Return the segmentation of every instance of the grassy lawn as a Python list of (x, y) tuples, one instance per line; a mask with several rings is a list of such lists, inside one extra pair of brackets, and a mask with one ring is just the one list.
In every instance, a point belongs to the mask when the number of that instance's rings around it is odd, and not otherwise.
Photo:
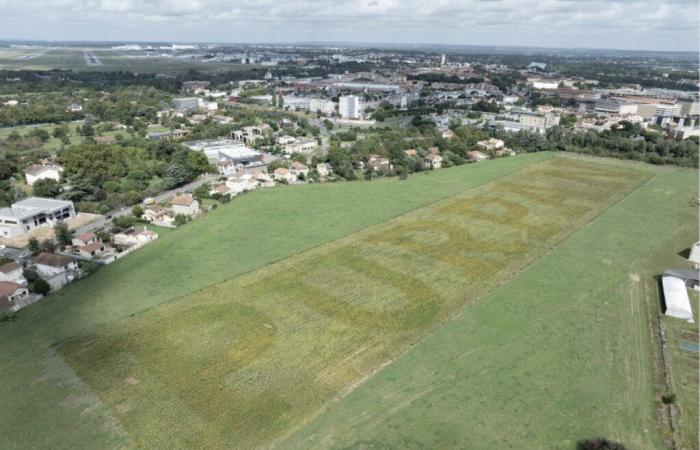
[[(595, 159), (533, 154), (417, 175), (407, 179), (297, 186), (253, 192), (222, 206), (44, 301), (23, 311), (14, 322), (0, 323), (0, 340), (17, 344), (0, 346), (0, 399), (11, 399), (13, 407), (0, 409), (0, 432), (11, 447), (251, 448), (278, 444), (287, 447), (572, 448), (576, 439), (601, 434), (622, 440), (632, 448), (658, 447), (646, 307), (646, 280), (663, 264), (678, 263), (677, 241), (695, 239), (686, 220), (695, 212), (678, 207), (692, 200), (691, 183), (697, 172), (665, 171), (642, 165)], [(396, 361), (354, 391), (356, 387), (398, 356)], [(671, 226), (654, 241), (647, 237)], [(659, 213), (647, 207), (660, 203)]]
[(180, 228), (79, 282), (69, 286), (50, 298), (21, 311), (16, 321), (0, 323), (0, 355), (4, 362), (0, 367), (0, 398), (7, 407), (0, 408), (0, 429), (5, 447), (24, 449), (34, 447), (75, 448), (100, 448), (123, 445), (128, 440), (112, 414), (53, 348), (67, 339), (97, 332), (117, 320), (132, 316), (136, 317), (163, 303), (383, 221), (443, 198), (551, 158), (551, 154), (539, 153), (427, 173), (404, 180), (386, 179), (369, 182), (337, 183), (322, 185), (306, 185), (251, 192)]
[[(656, 426), (655, 412), (661, 392), (654, 392), (646, 312), (657, 313), (659, 297), (655, 275), (669, 267), (687, 267), (687, 261), (676, 254), (697, 239), (696, 208), (692, 205), (697, 179), (696, 171), (664, 171), (540, 259), (509, 284), (463, 309), (459, 316), (429, 336), (395, 362), (328, 410), (284, 443), (288, 448), (456, 448), (573, 449), (578, 439), (605, 435), (636, 449), (664, 448)], [(683, 448), (697, 448), (697, 357), (683, 355), (671, 344), (674, 361), (676, 387), (683, 409)], [(681, 321), (667, 319), (670, 328), (698, 329)], [(693, 307), (697, 315), (698, 301), (694, 294)]]
[[(40, 124), (38, 125), (24, 125), (12, 127), (8, 127), (0, 128), (0, 139), (7, 138), (13, 131), (17, 131), (22, 136), (26, 136), (31, 131), (35, 129), (43, 129), (47, 131), (51, 137), (48, 141), (42, 143), (40, 147), (54, 154), (62, 145), (61, 139), (53, 137), (53, 130), (59, 125), (55, 124)], [(76, 126), (82, 123), (82, 121), (73, 121), (69, 123), (70, 134), (69, 137), (71, 145), (83, 143), (84, 137), (78, 135), (75, 131)]]
[[(130, 71), (138, 73), (171, 73), (182, 72), (192, 68), (202, 71), (215, 71), (248, 69), (255, 66), (219, 62), (209, 63), (199, 60), (176, 58), (144, 57), (142, 52), (127, 52), (104, 48), (92, 48), (93, 54), (103, 65), (87, 66), (84, 55), (85, 47), (53, 47), (51, 48), (21, 49), (0, 49), (0, 68), (17, 70), (22, 69), (28, 69), (37, 70), (58, 68), (79, 71)], [(20, 59), (23, 55), (27, 59)]]
[(111, 410), (138, 447), (171, 447), (256, 448), (269, 445), (317, 413), (325, 405), (386, 363), (460, 308), (501, 283), (592, 218), (622, 194), (636, 187), (650, 175), (649, 170), (584, 162), (568, 158), (556, 158), (402, 216), (394, 220), (150, 310), (136, 318), (119, 321), (92, 333), (73, 338), (58, 346), (58, 352)]

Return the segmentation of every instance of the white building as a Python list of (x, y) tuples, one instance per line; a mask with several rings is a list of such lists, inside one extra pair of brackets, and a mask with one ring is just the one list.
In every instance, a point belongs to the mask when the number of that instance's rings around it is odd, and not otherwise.
[(60, 165), (54, 164), (41, 165), (39, 164), (35, 164), (25, 168), (25, 176), (27, 184), (31, 186), (37, 181), (43, 179), (52, 179), (58, 181), (60, 180), (60, 176), (64, 169)]
[(494, 138), (490, 138), (490, 139), (477, 142), (477, 145), (487, 150), (496, 150), (500, 149), (504, 147), (504, 141), (499, 139)]
[(46, 281), (50, 286), (52, 290), (57, 290), (69, 283), (75, 278), (75, 273), (78, 269), (77, 261), (72, 257), (50, 253), (42, 253), (35, 259), (35, 263), (38, 275)]
[(560, 80), (542, 79), (528, 79), (530, 86), (534, 89), (557, 89), (559, 86)]
[(339, 113), (342, 118), (349, 119), (359, 119), (362, 113), (361, 108), (362, 108), (361, 103), (360, 97), (356, 96), (341, 96), (339, 99)]
[(16, 262), (12, 261), (7, 263), (0, 266), (0, 281), (14, 282), (18, 284), (25, 285), (26, 284), (26, 280), (23, 275), (23, 271), (24, 269), (22, 265)]
[(0, 209), (0, 236), (5, 237), (15, 237), (23, 234), (28, 231), (44, 225), (50, 226), (59, 221), (63, 221), (75, 216), (75, 211), (73, 202), (69, 201), (34, 197), (31, 197), (15, 203), (8, 207)]
[(252, 162), (257, 162), (262, 160), (262, 154), (259, 152), (247, 146), (241, 141), (237, 141), (229, 139), (213, 139), (209, 140), (204, 140), (184, 142), (183, 145), (195, 151), (200, 151), (205, 154), (210, 163), (214, 164), (218, 164), (222, 161), (230, 161), (236, 165), (243, 164), (248, 164)]
[(204, 109), (205, 103), (203, 99), (196, 97), (187, 97), (185, 98), (176, 98), (172, 100), (173, 107), (180, 111), (190, 111), (200, 109)]
[(312, 112), (319, 112), (325, 115), (332, 115), (336, 110), (336, 105), (334, 101), (324, 99), (312, 98), (309, 101), (309, 110)]
[(664, 298), (666, 305), (666, 315), (672, 317), (684, 319), (690, 323), (694, 323), (692, 310), (687, 291), (686, 284), (682, 279), (672, 276), (664, 275), (662, 278), (662, 283)]
[(321, 163), (317, 164), (316, 169), (318, 173), (321, 178), (326, 178), (332, 175), (333, 171), (332, 166), (328, 163)]
[(145, 228), (138, 231), (132, 228), (120, 233), (114, 234), (114, 241), (116, 244), (134, 247), (140, 247), (157, 239), (159, 235), (156, 233)]
[(184, 194), (180, 195), (176, 195), (172, 200), (172, 208), (175, 214), (182, 214), (186, 216), (195, 216), (199, 214), (200, 210), (198, 201), (190, 194)]

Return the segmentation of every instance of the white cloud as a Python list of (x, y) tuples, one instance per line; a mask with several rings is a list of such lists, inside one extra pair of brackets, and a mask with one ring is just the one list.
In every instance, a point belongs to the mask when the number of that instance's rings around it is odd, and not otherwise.
[[(635, 48), (696, 48), (698, 43), (698, 3), (692, 0), (395, 0), (238, 0), (234, 2), (225, 0), (0, 0), (4, 12), (0, 21), (0, 37), (13, 38), (100, 39), (100, 33), (112, 39), (138, 40), (145, 39), (215, 41), (349, 40), (364, 41), (458, 43)], [(26, 34), (31, 29), (35, 35)]]

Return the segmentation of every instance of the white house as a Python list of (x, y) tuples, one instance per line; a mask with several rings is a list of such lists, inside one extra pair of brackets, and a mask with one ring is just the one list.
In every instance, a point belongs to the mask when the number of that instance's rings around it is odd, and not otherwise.
[(273, 174), (274, 180), (279, 181), (284, 181), (288, 183), (292, 183), (296, 180), (296, 176), (291, 174), (289, 169), (281, 167), (274, 170)]
[(158, 234), (145, 228), (138, 231), (132, 228), (116, 234), (113, 237), (116, 244), (130, 246), (139, 247), (158, 239)]
[(487, 155), (482, 152), (476, 150), (474, 151), (470, 151), (466, 153), (467, 158), (470, 160), (478, 162), (481, 161), (488, 159), (488, 155)]
[(304, 177), (308, 177), (308, 174), (309, 170), (307, 166), (297, 161), (296, 161), (291, 164), (290, 168), (290, 172), (294, 177), (298, 177), (301, 175)]
[(175, 214), (182, 214), (186, 216), (195, 216), (200, 213), (199, 202), (190, 194), (181, 194), (173, 197), (172, 202), (172, 208)]
[(35, 260), (36, 269), (40, 277), (47, 281), (53, 291), (59, 289), (67, 284), (75, 278), (75, 273), (78, 269), (77, 261), (72, 257), (50, 253), (41, 253)]
[(478, 146), (487, 150), (497, 150), (503, 148), (505, 144), (502, 140), (494, 138), (490, 138), (490, 139), (477, 142)]
[(393, 169), (393, 166), (388, 159), (387, 159), (375, 154), (369, 156), (368, 164), (372, 167), (374, 171), (383, 172)]
[(433, 169), (437, 169), (441, 168), (443, 160), (442, 156), (436, 153), (432, 153), (428, 155), (427, 155), (424, 160), (426, 164), (432, 168)]
[(0, 310), (16, 308), (16, 302), (30, 295), (27, 287), (16, 283), (8, 281), (0, 281)]
[(142, 215), (142, 219), (147, 222), (157, 224), (168, 225), (172, 225), (174, 221), (174, 214), (169, 210), (159, 205), (152, 204), (154, 205), (147, 205), (144, 209), (144, 214)]
[(60, 165), (54, 164), (40, 165), (42, 164), (35, 164), (25, 168), (25, 176), (27, 184), (31, 186), (37, 181), (43, 179), (52, 179), (56, 181), (60, 181), (60, 176), (64, 169)]
[(92, 232), (87, 232), (76, 236), (72, 238), (72, 245), (77, 247), (80, 246), (85, 246), (93, 243), (99, 240), (96, 234)]
[(9, 262), (0, 266), (0, 281), (12, 282), (23, 285), (26, 284), (26, 280), (23, 275), (23, 267), (21, 264), (14, 262)]
[(326, 178), (332, 175), (333, 171), (332, 166), (328, 163), (321, 163), (317, 164), (316, 169), (318, 173), (321, 178)]

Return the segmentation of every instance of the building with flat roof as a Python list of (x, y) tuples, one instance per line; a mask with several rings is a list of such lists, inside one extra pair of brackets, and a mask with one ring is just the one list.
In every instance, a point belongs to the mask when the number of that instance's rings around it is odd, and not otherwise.
[(35, 197), (31, 197), (14, 203), (9, 207), (0, 209), (0, 236), (5, 237), (14, 237), (19, 236), (33, 229), (46, 225), (52, 225), (59, 221), (63, 221), (75, 216), (74, 204), (70, 201)]
[(259, 152), (247, 146), (242, 142), (229, 139), (213, 139), (209, 140), (204, 140), (185, 142), (183, 144), (192, 150), (203, 152), (212, 164), (216, 164), (222, 161), (229, 161), (235, 164), (248, 164), (252, 162), (258, 162), (262, 160), (262, 154)]
[(185, 98), (176, 98), (172, 100), (172, 104), (174, 108), (180, 111), (191, 111), (199, 109), (204, 109), (205, 103), (203, 99), (196, 97), (189, 97)]
[(339, 99), (339, 113), (342, 118), (347, 119), (359, 119), (361, 115), (362, 109), (360, 97), (356, 96), (341, 96)]

